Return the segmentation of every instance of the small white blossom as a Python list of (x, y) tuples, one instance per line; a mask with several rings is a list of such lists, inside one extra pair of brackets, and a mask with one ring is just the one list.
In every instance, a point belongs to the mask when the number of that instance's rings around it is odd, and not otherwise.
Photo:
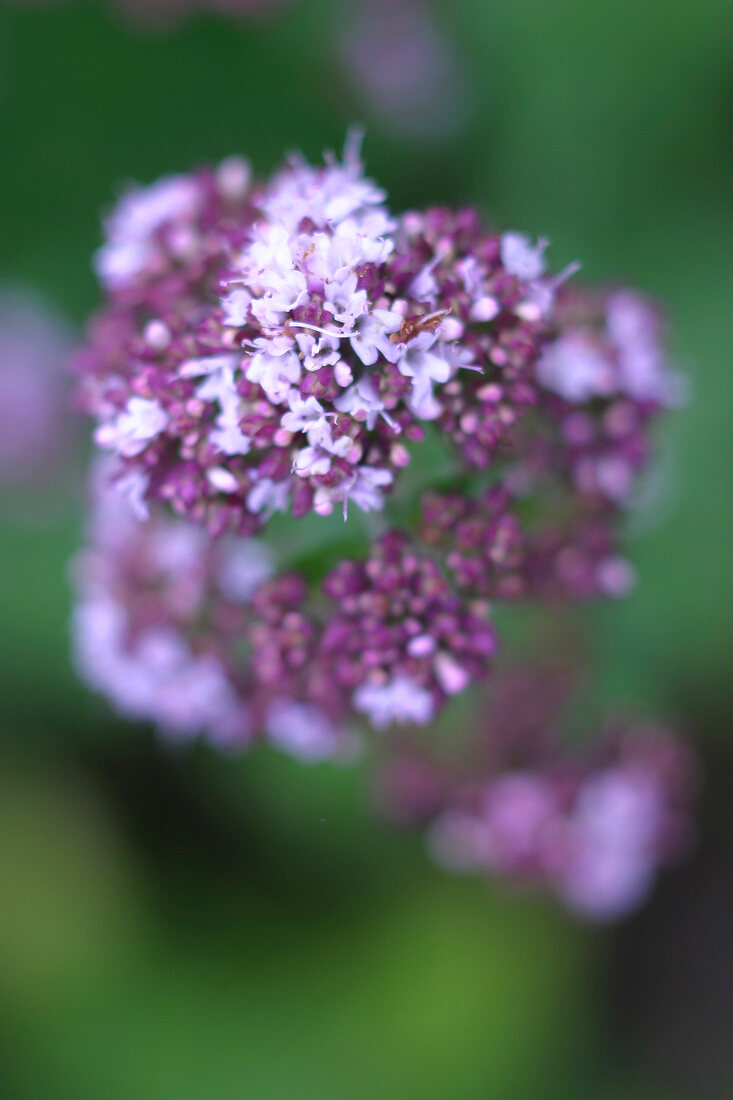
[(398, 314), (388, 310), (376, 309), (358, 319), (355, 332), (350, 336), (351, 347), (364, 365), (368, 366), (375, 365), (380, 354), (390, 362), (396, 362), (400, 355), (397, 345), (390, 341), (389, 336), (401, 328), (403, 318)]
[(96, 253), (94, 263), (98, 275), (110, 290), (119, 289), (141, 272), (155, 255), (155, 231), (166, 222), (194, 218), (200, 206), (201, 195), (197, 182), (187, 175), (164, 177), (147, 187), (133, 187), (123, 196), (106, 224), (107, 241)]
[(241, 355), (231, 353), (189, 359), (183, 362), (178, 369), (179, 376), (183, 378), (190, 378), (216, 374), (226, 370), (233, 370), (241, 360)]
[(390, 471), (368, 466), (362, 466), (357, 468), (352, 476), (335, 486), (318, 486), (314, 496), (314, 510), (317, 514), (326, 515), (331, 513), (335, 502), (342, 502), (345, 520), (347, 516), (348, 501), (352, 500), (364, 512), (381, 510), (384, 504), (384, 493), (381, 491), (392, 483), (394, 477)]
[(331, 467), (331, 456), (323, 448), (316, 446), (308, 446), (296, 453), (293, 464), (293, 472), (302, 477), (319, 476), (327, 474)]
[(315, 762), (331, 757), (338, 750), (341, 739), (338, 732), (322, 710), (311, 704), (305, 704), (287, 700), (281, 700), (272, 704), (268, 711), (266, 725), (268, 737), (275, 744), (304, 761)]
[(149, 509), (145, 498), (150, 478), (138, 470), (132, 470), (114, 482), (115, 489), (126, 499), (132, 513), (138, 521), (143, 521), (149, 519)]
[(225, 597), (239, 603), (247, 603), (256, 589), (272, 575), (273, 569), (272, 555), (268, 548), (258, 540), (236, 539), (225, 544), (222, 549), (222, 557), (217, 574), (217, 586)]
[(247, 508), (254, 514), (265, 513), (269, 514), (286, 510), (292, 486), (290, 478), (279, 481), (274, 481), (269, 478), (264, 477), (258, 479), (248, 493), (246, 500)]
[(434, 715), (434, 702), (430, 692), (406, 676), (399, 676), (386, 685), (367, 683), (361, 685), (354, 694), (353, 703), (356, 710), (367, 715), (372, 725), (379, 729), (383, 729), (395, 722), (401, 724), (408, 723), (427, 724)]
[(348, 330), (352, 329), (357, 319), (366, 313), (368, 302), (368, 297), (365, 290), (357, 290), (357, 276), (350, 272), (346, 277), (339, 281), (335, 280), (326, 286), (327, 296), (324, 305), (333, 315), (335, 320), (345, 325)]
[(242, 157), (234, 155), (228, 157), (221, 162), (216, 171), (216, 183), (220, 194), (231, 202), (241, 202), (248, 190), (252, 179), (252, 169), (249, 161)]
[(99, 426), (95, 432), (95, 442), (103, 448), (114, 451), (126, 457), (137, 455), (155, 438), (165, 429), (169, 421), (169, 416), (156, 400), (131, 396), (124, 410), (108, 423)]
[(524, 281), (531, 282), (541, 277), (545, 269), (544, 252), (549, 242), (543, 238), (539, 239), (537, 245), (533, 246), (526, 235), (515, 232), (507, 232), (502, 235), (501, 242), (501, 262), (509, 273)]
[(537, 364), (537, 376), (540, 384), (572, 403), (584, 403), (597, 396), (609, 396), (615, 390), (614, 364), (598, 345), (581, 331), (571, 331), (562, 336), (544, 350)]
[(494, 297), (483, 295), (475, 300), (471, 306), (469, 312), (469, 316), (471, 320), (481, 323), (485, 323), (494, 319), (499, 312), (499, 306), (497, 301)]
[(434, 275), (434, 270), (443, 259), (443, 254), (437, 253), (418, 273), (413, 279), (409, 287), (409, 295), (420, 301), (434, 301), (438, 293), (439, 287)]
[[(313, 395), (303, 399), (299, 391), (295, 389), (291, 389), (288, 394), (288, 403), (290, 410), (282, 416), (281, 425), (285, 430), (295, 433), (306, 433), (310, 444), (315, 446), (323, 444), (324, 439), (331, 440), (331, 430), (327, 415), (319, 401)], [(327, 414), (333, 417), (336, 414)]]
[(423, 331), (407, 344), (399, 346), (403, 349), (397, 364), (400, 373), (413, 380), (413, 390), (409, 400), (409, 405), (415, 416), (424, 419), (434, 419), (439, 416), (442, 408), (433, 396), (433, 382), (444, 383), (448, 381), (452, 373), (451, 362), (444, 356), (442, 347), (438, 346), (438, 354), (430, 350), (436, 345), (437, 334)]
[(224, 316), (221, 322), (226, 326), (230, 326), (238, 328), (243, 327), (247, 322), (252, 296), (246, 288), (238, 287), (230, 292), (220, 300)]
[(292, 349), (292, 344), (289, 350), (274, 341), (269, 341), (259, 337), (255, 342), (258, 349), (245, 367), (245, 375), (248, 380), (259, 384), (273, 402), (279, 403), (285, 400), (292, 384), (300, 381), (301, 365), (298, 356)]
[(339, 397), (334, 400), (335, 409), (357, 418), (363, 413), (367, 429), (371, 431), (376, 425), (377, 419), (381, 416), (385, 421), (396, 433), (400, 432), (399, 426), (386, 410), (385, 406), (379, 397), (375, 388), (369, 379), (365, 377), (350, 387)]

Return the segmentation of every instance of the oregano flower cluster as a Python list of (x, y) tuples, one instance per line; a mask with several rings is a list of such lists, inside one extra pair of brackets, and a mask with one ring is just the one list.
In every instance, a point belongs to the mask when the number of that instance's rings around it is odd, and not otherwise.
[[(680, 394), (663, 354), (663, 322), (656, 307), (632, 290), (583, 288), (573, 265), (556, 273), (547, 266), (547, 241), (487, 230), (475, 210), (435, 208), (394, 215), (383, 190), (363, 174), (357, 135), (350, 135), (342, 161), (332, 156), (319, 168), (293, 156), (269, 181), (257, 181), (242, 158), (128, 190), (105, 221), (105, 240), (94, 261), (106, 299), (76, 360), (79, 403), (93, 419), (96, 447), (88, 546), (77, 562), (76, 652), (80, 670), (123, 714), (152, 721), (171, 737), (202, 735), (218, 745), (242, 746), (262, 737), (308, 760), (352, 754), (365, 734), (388, 746), (396, 730), (427, 726), (456, 697), (491, 678), (494, 656), (503, 643), (493, 617), (498, 602), (543, 603), (625, 595), (635, 579), (620, 542), (623, 512), (650, 457), (652, 422)], [(329, 531), (328, 546), (298, 565), (299, 523)]]

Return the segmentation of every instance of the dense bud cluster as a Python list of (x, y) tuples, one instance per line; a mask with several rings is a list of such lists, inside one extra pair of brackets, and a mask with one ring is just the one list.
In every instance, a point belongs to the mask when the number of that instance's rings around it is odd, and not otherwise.
[(606, 512), (599, 515), (558, 514), (538, 523), (522, 513), (522, 499), (514, 496), (504, 487), (494, 487), (473, 498), (457, 493), (444, 494), (430, 493), (423, 498), (421, 533), (426, 541), (443, 555), (446, 570), (459, 590), (471, 595), (503, 600), (538, 598), (545, 600), (579, 599), (625, 596), (633, 585), (634, 573), (630, 563), (619, 554), (618, 521)]
[(378, 729), (397, 721), (425, 724), (448, 697), (463, 691), (471, 680), (483, 677), (495, 648), (494, 632), (486, 616), (466, 606), (451, 590), (435, 562), (415, 551), (401, 534), (391, 533), (378, 540), (366, 562), (343, 562), (325, 581), (323, 588), (337, 606), (324, 637), (324, 650), (332, 655), (333, 673), (338, 682), (355, 686), (354, 704)]

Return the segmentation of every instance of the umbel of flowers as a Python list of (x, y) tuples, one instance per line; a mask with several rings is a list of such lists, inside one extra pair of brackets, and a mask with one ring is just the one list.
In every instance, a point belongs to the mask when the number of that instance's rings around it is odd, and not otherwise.
[[(626, 594), (634, 579), (618, 541), (623, 512), (650, 454), (649, 429), (656, 415), (675, 400), (677, 387), (663, 356), (660, 314), (643, 297), (625, 290), (594, 291), (575, 286), (575, 265), (553, 276), (545, 265), (546, 241), (486, 231), (474, 211), (436, 208), (394, 216), (383, 191), (363, 175), (357, 136), (350, 137), (344, 155), (316, 169), (295, 156), (267, 182), (256, 182), (241, 158), (126, 192), (106, 220), (106, 236), (95, 262), (106, 300), (76, 361), (79, 401), (95, 421), (94, 440), (104, 454), (94, 464), (88, 546), (76, 563), (75, 651), (81, 673), (126, 715), (152, 721), (166, 734), (240, 746), (262, 737), (308, 760), (352, 753), (361, 733), (373, 732), (388, 746), (396, 728), (425, 727), (454, 696), (487, 677), (499, 642), (492, 616), (496, 602), (530, 600), (541, 603)], [(363, 547), (347, 557), (332, 545), (320, 565), (290, 570), (301, 516), (325, 517), (336, 510), (348, 522), (355, 510), (367, 514)], [(443, 455), (441, 477), (416, 490), (424, 449)], [(290, 515), (286, 546), (275, 513)]]

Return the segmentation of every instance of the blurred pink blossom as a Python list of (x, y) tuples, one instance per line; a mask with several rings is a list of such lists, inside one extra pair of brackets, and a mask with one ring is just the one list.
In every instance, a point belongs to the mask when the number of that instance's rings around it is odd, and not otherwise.
[(0, 289), (0, 483), (9, 487), (46, 482), (53, 479), (69, 444), (70, 425), (73, 419), (68, 400), (67, 363), (72, 344), (72, 333), (67, 323), (44, 299), (29, 290), (6, 287)]
[(459, 133), (467, 122), (470, 111), (469, 94), (456, 45), (434, 17), (426, 0), (372, 0), (368, 4), (356, 1), (347, 5), (343, 19), (336, 20), (335, 49), (343, 73), (358, 100), (379, 127), (398, 136), (424, 141), (443, 141)]

